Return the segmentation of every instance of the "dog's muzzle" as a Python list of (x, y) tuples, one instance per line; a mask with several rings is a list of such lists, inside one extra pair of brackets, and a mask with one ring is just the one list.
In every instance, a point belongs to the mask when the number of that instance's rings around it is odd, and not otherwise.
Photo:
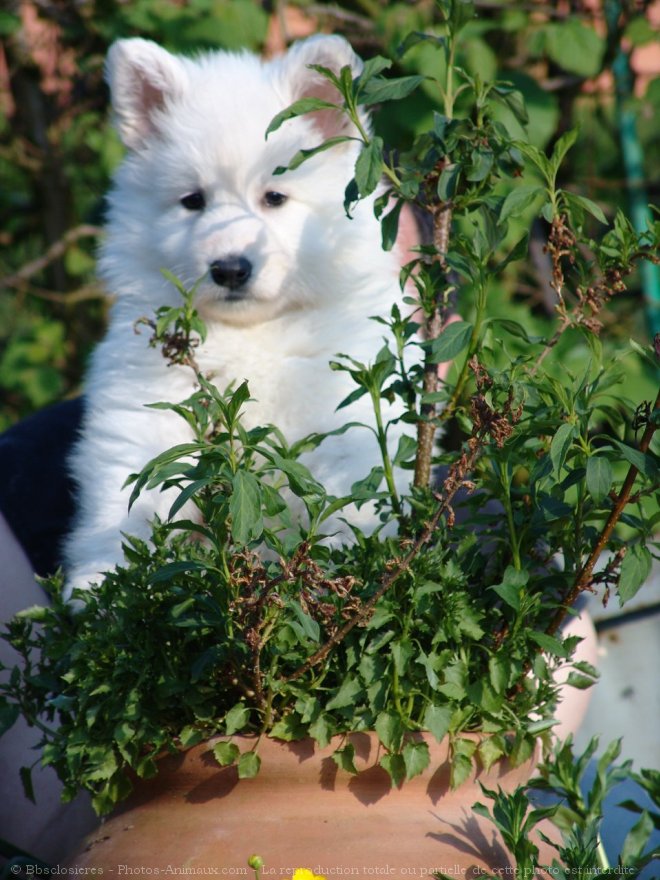
[(231, 256), (224, 259), (216, 260), (210, 264), (210, 273), (213, 280), (217, 285), (224, 287), (232, 291), (236, 291), (245, 286), (252, 274), (252, 265), (250, 261), (244, 257), (238, 256)]

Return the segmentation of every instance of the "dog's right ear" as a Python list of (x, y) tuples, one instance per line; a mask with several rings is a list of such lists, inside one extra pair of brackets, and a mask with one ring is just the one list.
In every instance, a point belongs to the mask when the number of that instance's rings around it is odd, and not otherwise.
[(184, 94), (188, 84), (188, 79), (184, 64), (177, 58), (153, 42), (137, 38), (117, 40), (110, 48), (106, 62), (106, 79), (110, 87), (117, 128), (124, 144), (131, 150), (141, 149), (151, 136), (158, 131), (158, 117), (169, 101)]
[[(315, 65), (326, 67), (338, 76), (342, 67), (349, 66), (354, 77), (360, 74), (364, 66), (362, 59), (356, 54), (346, 39), (337, 35), (317, 35), (295, 42), (281, 60), (294, 100), (310, 97), (318, 98), (338, 104), (342, 103), (340, 94), (333, 84), (308, 66)], [(326, 138), (344, 134), (353, 134), (352, 125), (346, 116), (341, 112), (329, 110), (321, 110), (309, 114), (309, 118), (313, 120)], [(365, 111), (361, 116), (361, 121), (366, 131), (371, 129), (369, 116)]]

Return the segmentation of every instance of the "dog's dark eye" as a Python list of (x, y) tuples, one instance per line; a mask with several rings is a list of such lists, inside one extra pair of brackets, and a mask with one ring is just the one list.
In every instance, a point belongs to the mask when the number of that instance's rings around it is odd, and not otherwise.
[(267, 207), (281, 207), (287, 200), (287, 196), (282, 193), (274, 191), (269, 191), (265, 193), (263, 201)]
[(189, 211), (200, 211), (205, 208), (206, 204), (204, 193), (200, 190), (197, 190), (186, 195), (180, 199), (180, 204)]

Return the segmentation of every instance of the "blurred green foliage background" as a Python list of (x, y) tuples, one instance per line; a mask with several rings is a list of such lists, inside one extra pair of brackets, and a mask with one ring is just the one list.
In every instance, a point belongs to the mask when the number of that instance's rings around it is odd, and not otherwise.
[[(269, 55), (284, 49), (291, 40), (318, 31), (344, 33), (364, 58), (383, 53), (394, 57), (402, 38), (411, 31), (433, 29), (437, 14), (433, 0), (394, 3), (377, 0), (346, 2), (262, 2), (247, 0), (11, 0), (0, 13), (0, 429), (52, 401), (78, 393), (88, 351), (104, 330), (109, 300), (94, 278), (94, 252), (103, 221), (104, 192), (123, 151), (111, 127), (103, 69), (104, 54), (114, 38), (146, 36), (177, 52), (246, 48)], [(525, 97), (530, 111), (529, 135), (535, 144), (548, 149), (563, 132), (579, 124), (580, 138), (563, 169), (561, 185), (595, 200), (611, 219), (618, 207), (630, 212), (630, 198), (636, 196), (641, 219), (647, 202), (656, 202), (660, 180), (660, 62), (656, 28), (660, 23), (660, 4), (630, 0), (564, 0), (517, 2), (478, 1), (478, 16), (468, 28), (458, 63), (473, 74), (512, 81)], [(492, 312), (514, 317), (536, 332), (551, 318), (553, 305), (543, 227), (533, 226), (529, 260), (511, 267), (504, 284), (492, 290)], [(611, 339), (647, 338), (657, 315), (643, 295), (652, 296), (655, 277), (634, 277), (607, 317)], [(377, 125), (392, 147), (404, 147), (409, 137), (429, 124), (437, 96), (424, 86), (415, 95), (377, 115)], [(426, 43), (407, 53), (397, 73), (427, 72), (438, 64), (438, 54)], [(653, 379), (631, 366), (636, 398), (642, 399)], [(515, 117), (502, 110), (502, 120), (515, 131)], [(566, 353), (569, 361), (587, 354), (573, 348)], [(466, 290), (458, 309), (469, 309), (470, 297)]]

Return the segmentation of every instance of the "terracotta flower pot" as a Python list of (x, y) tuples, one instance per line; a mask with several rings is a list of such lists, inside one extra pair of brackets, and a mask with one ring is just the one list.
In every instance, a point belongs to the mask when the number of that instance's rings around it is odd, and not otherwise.
[[(579, 729), (586, 714), (592, 695), (592, 688), (580, 689), (567, 685), (561, 688), (559, 701), (555, 716), (557, 723), (553, 730), (558, 739), (564, 739), (570, 734), (575, 734)], [(574, 660), (588, 663), (594, 667), (598, 667), (598, 637), (592, 619), (585, 609), (577, 616), (568, 618), (561, 630), (561, 637), (578, 636), (582, 639), (576, 650)], [(554, 678), (562, 686), (568, 679), (571, 667), (561, 668)]]
[[(251, 874), (245, 862), (252, 853), (258, 853), (265, 861), (262, 877), (290, 875), (296, 867), (306, 867), (329, 878), (340, 876), (431, 876), (436, 869), (463, 878), (478, 867), (497, 872), (512, 864), (493, 825), (471, 812), (475, 800), (485, 801), (477, 781), (511, 790), (528, 779), (535, 761), (513, 768), (503, 761), (452, 792), (449, 787), (448, 742), (439, 743), (425, 735), (433, 759), (426, 772), (394, 789), (386, 772), (377, 764), (382, 751), (375, 734), (358, 733), (348, 737), (355, 748), (358, 776), (339, 770), (330, 756), (339, 743), (320, 749), (311, 739), (289, 744), (263, 738), (257, 748), (263, 764), (256, 778), (239, 781), (236, 767), (220, 768), (209, 750), (213, 743), (198, 746), (179, 756), (164, 758), (157, 778), (140, 783), (130, 801), (91, 836), (70, 867), (103, 869), (103, 874), (115, 876), (178, 874), (227, 876)], [(251, 748), (255, 740), (236, 738), (242, 750)]]

